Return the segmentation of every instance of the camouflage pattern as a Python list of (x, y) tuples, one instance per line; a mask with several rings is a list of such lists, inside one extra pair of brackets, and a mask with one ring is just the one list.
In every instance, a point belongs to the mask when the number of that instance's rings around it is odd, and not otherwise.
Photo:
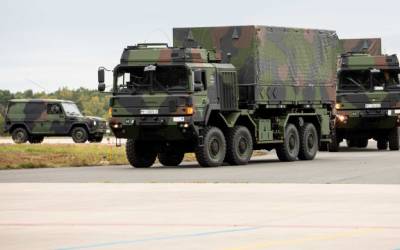
[(207, 27), (185, 28), (173, 28), (174, 46), (179, 47), (202, 47), (208, 49), (216, 49), (222, 51), (222, 63), (232, 63), (238, 70), (238, 80), (243, 89), (247, 86), (255, 84), (254, 89), (241, 90), (241, 99), (247, 103), (249, 98), (258, 104), (292, 104), (320, 102), (330, 104), (334, 103), (336, 87), (336, 52), (338, 39), (335, 31), (287, 28), (264, 26), (231, 26), (229, 27)]
[[(64, 100), (46, 99), (14, 99), (9, 101), (5, 121), (5, 132), (11, 133), (17, 127), (22, 127), (26, 129), (30, 135), (51, 136), (62, 136), (69, 135), (73, 126), (80, 125), (85, 127), (90, 135), (102, 136), (106, 131), (106, 122), (104, 119), (97, 117), (82, 116), (81, 114), (72, 114), (65, 111), (63, 104), (74, 104), (73, 102)], [(57, 105), (62, 110), (58, 110)]]
[[(339, 142), (344, 139), (355, 140), (362, 138), (366, 139), (387, 140), (389, 132), (400, 124), (400, 88), (398, 75), (400, 72), (399, 63), (396, 55), (373, 55), (357, 53), (348, 53), (341, 56), (338, 63), (338, 74), (339, 82), (337, 96), (337, 112), (336, 133)], [(351, 85), (351, 89), (346, 89), (346, 81), (352, 84), (350, 81), (360, 83), (364, 82), (360, 79), (361, 74), (365, 74), (365, 82), (371, 86), (367, 87), (357, 87), (353, 89), (355, 85)], [(391, 77), (385, 78), (380, 82), (371, 82), (373, 71), (382, 72), (382, 74), (391, 75)]]
[(338, 54), (353, 53), (360, 53), (360, 52), (374, 56), (383, 54), (382, 53), (381, 42), (381, 38), (363, 38), (359, 39), (340, 39), (339, 41)]

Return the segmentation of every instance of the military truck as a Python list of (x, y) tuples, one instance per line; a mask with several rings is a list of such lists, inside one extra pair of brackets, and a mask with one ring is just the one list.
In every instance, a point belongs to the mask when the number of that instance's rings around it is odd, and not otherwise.
[[(352, 39), (350, 43), (359, 44), (356, 49), (350, 46), (344, 47), (345, 51), (340, 57), (338, 65), (338, 77), (337, 102), (336, 106), (337, 112), (335, 135), (330, 146), (330, 151), (338, 151), (340, 142), (346, 139), (348, 147), (354, 147), (363, 148), (367, 147), (369, 138), (377, 141), (377, 148), (380, 150), (386, 150), (389, 144), (390, 150), (399, 150), (399, 136), (398, 127), (400, 124), (400, 92), (399, 75), (400, 71), (398, 59), (396, 55), (382, 55), (380, 49), (380, 39), (357, 39)], [(348, 43), (348, 41), (343, 41), (342, 44)]]
[[(174, 29), (174, 47), (170, 47), (166, 44), (141, 44), (126, 47), (122, 54), (120, 64), (113, 69), (113, 88), (110, 103), (110, 127), (117, 138), (127, 138), (126, 154), (131, 166), (141, 168), (150, 167), (158, 156), (160, 163), (166, 166), (176, 166), (180, 164), (186, 152), (194, 152), (200, 165), (204, 167), (214, 167), (226, 162), (232, 165), (247, 164), (254, 149), (275, 149), (280, 161), (311, 160), (315, 157), (320, 143), (330, 143), (330, 129), (333, 125), (336, 87), (336, 57), (337, 37), (335, 31), (300, 29), (260, 26), (235, 26), (231, 27), (180, 28)], [(101, 67), (98, 72), (99, 80), (99, 90), (104, 92), (105, 86), (104, 79), (105, 69)]]
[(87, 141), (92, 142), (101, 142), (106, 131), (107, 127), (105, 119), (96, 117), (83, 116), (75, 103), (71, 101), (51, 99), (14, 99), (9, 101), (6, 109), (5, 120), (5, 132), (10, 133), (14, 142), (19, 144), (29, 142), (33, 144), (40, 143), (44, 140), (44, 137), (57, 136), (71, 136), (75, 143), (83, 143)]

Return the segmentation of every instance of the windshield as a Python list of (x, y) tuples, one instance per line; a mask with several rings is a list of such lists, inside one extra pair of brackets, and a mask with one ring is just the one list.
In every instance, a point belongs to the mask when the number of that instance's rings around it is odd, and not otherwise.
[(66, 113), (67, 116), (82, 116), (82, 114), (81, 114), (79, 109), (78, 108), (75, 103), (62, 103), (63, 108), (65, 113)]
[(167, 65), (169, 66), (150, 65), (145, 67), (143, 66), (127, 67), (119, 68), (116, 74), (115, 87), (116, 92), (134, 93), (141, 92), (150, 92), (157, 91), (155, 92), (174, 91), (187, 91), (189, 88), (189, 71), (183, 66)]
[(370, 91), (374, 90), (376, 91), (383, 90), (400, 89), (398, 71), (396, 70), (380, 70), (375, 69), (371, 70), (344, 71), (340, 73), (338, 89), (341, 91)]

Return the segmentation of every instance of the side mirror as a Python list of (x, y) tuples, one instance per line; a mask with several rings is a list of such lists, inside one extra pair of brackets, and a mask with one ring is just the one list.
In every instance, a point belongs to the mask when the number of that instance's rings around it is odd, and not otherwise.
[(100, 92), (104, 92), (106, 87), (105, 83), (99, 83), (98, 86), (98, 91)]
[(102, 83), (106, 82), (105, 81), (105, 72), (104, 68), (99, 68), (98, 71), (98, 80), (99, 84)]

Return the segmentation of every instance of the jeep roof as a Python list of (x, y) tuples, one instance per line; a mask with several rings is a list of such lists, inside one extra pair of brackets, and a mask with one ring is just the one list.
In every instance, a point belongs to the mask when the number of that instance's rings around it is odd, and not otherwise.
[(11, 102), (16, 102), (20, 103), (33, 102), (44, 102), (61, 103), (75, 103), (72, 101), (67, 100), (53, 99), (12, 99), (8, 101)]

